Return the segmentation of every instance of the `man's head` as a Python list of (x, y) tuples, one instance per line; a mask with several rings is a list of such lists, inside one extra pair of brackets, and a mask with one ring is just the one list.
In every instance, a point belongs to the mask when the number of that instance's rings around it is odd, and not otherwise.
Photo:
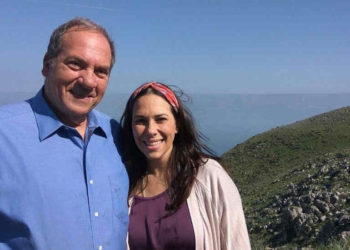
[(106, 89), (109, 78), (111, 68), (114, 62), (114, 49), (112, 41), (110, 40), (106, 31), (100, 26), (87, 19), (78, 18), (67, 22), (56, 29), (51, 36), (47, 52), (44, 58), (42, 73), (45, 77), (44, 93), (45, 97), (62, 122), (71, 126), (76, 126), (85, 121), (89, 112), (97, 105), (102, 98)]
[(108, 41), (111, 51), (111, 69), (115, 62), (115, 51), (114, 44), (107, 32), (104, 28), (91, 20), (84, 18), (75, 18), (70, 20), (56, 28), (52, 34), (50, 38), (49, 44), (47, 49), (46, 56), (48, 61), (55, 59), (60, 52), (62, 48), (62, 38), (68, 31), (72, 29), (81, 30), (85, 30), (94, 31), (103, 35)]

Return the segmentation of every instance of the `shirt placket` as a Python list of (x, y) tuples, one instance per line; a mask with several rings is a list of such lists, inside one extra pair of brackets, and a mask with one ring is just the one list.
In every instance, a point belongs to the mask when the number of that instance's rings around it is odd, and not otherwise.
[(94, 174), (96, 165), (95, 163), (95, 159), (89, 155), (88, 151), (89, 149), (88, 144), (89, 146), (90, 137), (93, 136), (93, 130), (91, 127), (87, 132), (86, 139), (84, 145), (84, 166), (86, 173), (86, 178), (87, 192), (89, 204), (91, 225), (92, 234), (94, 246), (94, 249), (100, 250), (104, 250), (103, 240), (100, 233), (103, 233), (103, 206), (97, 202), (98, 198), (95, 196), (99, 194), (98, 189), (101, 188), (102, 183), (98, 183), (98, 179), (95, 179), (96, 175)]

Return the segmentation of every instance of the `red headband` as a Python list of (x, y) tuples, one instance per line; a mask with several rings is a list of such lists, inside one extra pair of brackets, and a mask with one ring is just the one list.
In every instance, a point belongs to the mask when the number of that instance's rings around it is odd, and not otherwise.
[(135, 90), (132, 95), (133, 98), (136, 98), (142, 90), (144, 90), (150, 87), (157, 91), (161, 93), (171, 105), (175, 110), (177, 113), (179, 106), (179, 104), (175, 95), (173, 91), (169, 88), (162, 84), (158, 82), (149, 82), (142, 85)]

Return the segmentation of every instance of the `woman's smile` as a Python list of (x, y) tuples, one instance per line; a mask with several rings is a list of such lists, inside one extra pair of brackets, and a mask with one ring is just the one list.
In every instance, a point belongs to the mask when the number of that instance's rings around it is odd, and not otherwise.
[(154, 163), (161, 164), (163, 166), (167, 166), (169, 158), (173, 149), (173, 143), (177, 130), (176, 122), (169, 103), (162, 97), (154, 94), (146, 94), (148, 95), (141, 96), (135, 103), (133, 111), (133, 121), (132, 123), (134, 140), (139, 149), (146, 157), (149, 163)]

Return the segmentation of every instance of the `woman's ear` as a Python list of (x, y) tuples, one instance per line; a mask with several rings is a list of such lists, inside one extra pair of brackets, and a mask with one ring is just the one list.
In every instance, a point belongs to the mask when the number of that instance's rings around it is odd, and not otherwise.
[(179, 133), (178, 132), (178, 123), (176, 122), (175, 134)]

